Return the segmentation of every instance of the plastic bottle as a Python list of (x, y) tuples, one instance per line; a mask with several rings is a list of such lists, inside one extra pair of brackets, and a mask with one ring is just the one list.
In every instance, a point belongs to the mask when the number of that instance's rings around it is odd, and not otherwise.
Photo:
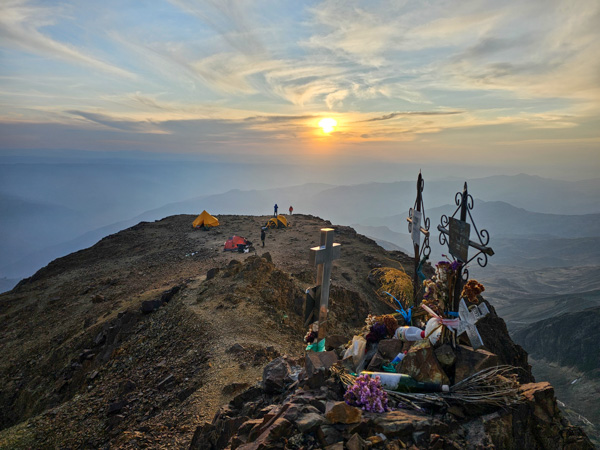
[(379, 377), (382, 386), (386, 389), (401, 392), (449, 392), (449, 386), (440, 384), (425, 382), (419, 382), (415, 380), (410, 376), (405, 374), (381, 372), (374, 372), (362, 371), (359, 375), (367, 375), (372, 378)]
[(425, 332), (418, 327), (408, 326), (402, 326), (397, 329), (393, 337), (405, 341), (417, 341), (425, 338)]
[(393, 364), (397, 364), (403, 360), (406, 355), (406, 352), (401, 352), (389, 363)]

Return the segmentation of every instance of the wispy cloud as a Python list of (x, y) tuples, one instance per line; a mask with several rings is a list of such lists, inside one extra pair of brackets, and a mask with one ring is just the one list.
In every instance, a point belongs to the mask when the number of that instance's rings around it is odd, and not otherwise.
[(88, 66), (106, 73), (130, 79), (136, 79), (134, 74), (117, 66), (100, 60), (89, 55), (73, 46), (58, 41), (41, 32), (42, 28), (53, 24), (54, 9), (47, 6), (40, 6), (32, 4), (26, 0), (8, 0), (0, 3), (0, 44), (8, 48), (15, 46), (30, 52), (51, 58), (61, 59), (75, 64)]
[[(28, 124), (30, 130), (43, 130), (41, 124), (51, 122), (65, 130), (83, 130), (103, 143), (172, 149), (216, 146), (226, 154), (253, 144), (258, 148), (284, 144), (287, 139), (308, 148), (317, 141), (343, 150), (347, 145), (357, 150), (371, 144), (394, 151), (396, 143), (411, 142), (443, 149), (449, 137), (455, 146), (499, 142), (508, 134), (514, 142), (538, 142), (550, 135), (560, 142), (594, 141), (600, 109), (600, 60), (596, 54), (600, 35), (600, 3), (583, 0), (510, 0), (492, 3), (475, 0), (431, 3), (363, 0), (300, 2), (213, 0), (173, 0), (144, 3), (144, 7), (123, 8), (117, 0), (91, 6), (75, 1), (7, 0), (0, 5), (0, 41), (6, 61), (0, 81), (1, 121)], [(324, 116), (335, 117), (339, 124), (334, 133), (325, 137), (316, 124)]]
[(465, 111), (410, 111), (408, 112), (397, 112), (388, 114), (381, 116), (368, 119), (361, 122), (371, 122), (388, 120), (393, 119), (398, 117), (417, 116), (443, 116), (450, 115), (463, 114)]
[(167, 131), (160, 129), (157, 123), (150, 121), (134, 121), (122, 119), (117, 119), (103, 114), (72, 110), (65, 113), (79, 117), (86, 120), (88, 122), (104, 126), (105, 127), (117, 130), (140, 133), (161, 134), (167, 133)]
[(266, 51), (257, 31), (256, 23), (252, 21), (252, 10), (246, 7), (250, 3), (230, 0), (168, 0), (173, 4), (190, 14), (196, 17), (216, 31), (230, 46), (246, 56), (264, 55)]

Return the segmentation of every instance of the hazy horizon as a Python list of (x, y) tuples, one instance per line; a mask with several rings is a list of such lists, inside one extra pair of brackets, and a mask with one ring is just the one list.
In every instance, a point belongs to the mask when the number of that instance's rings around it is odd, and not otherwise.
[[(0, 197), (2, 232), (0, 252), (14, 259), (71, 240), (83, 234), (157, 211), (176, 211), (176, 203), (239, 189), (247, 200), (238, 207), (254, 214), (268, 213), (276, 199), (252, 199), (266, 189), (282, 189), (316, 183), (347, 187), (352, 196), (333, 188), (328, 206), (316, 196), (306, 196), (306, 207), (350, 225), (353, 201), (360, 199), (378, 218), (400, 213), (412, 206), (414, 186), (420, 169), (429, 188), (438, 182), (436, 193), (424, 192), (429, 208), (451, 203), (465, 180), (488, 179), (490, 187), (475, 183), (473, 195), (542, 213), (577, 214), (600, 212), (595, 196), (600, 190), (600, 95), (598, 50), (600, 3), (565, 0), (491, 3), (474, 0), (459, 2), (413, 3), (322, 0), (305, 2), (184, 0), (77, 2), (73, 1), (11, 0), (0, 5)], [(373, 183), (402, 182), (407, 192), (400, 192)], [(332, 129), (319, 124), (323, 118), (336, 121)], [(54, 257), (74, 248), (53, 252)], [(503, 175), (514, 178), (486, 179)]]

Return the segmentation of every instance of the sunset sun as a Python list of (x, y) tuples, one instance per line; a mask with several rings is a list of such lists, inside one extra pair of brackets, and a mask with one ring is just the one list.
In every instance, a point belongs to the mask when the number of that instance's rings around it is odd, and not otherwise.
[(323, 132), (327, 134), (332, 132), (337, 124), (337, 120), (330, 118), (325, 118), (321, 119), (318, 125), (323, 129)]

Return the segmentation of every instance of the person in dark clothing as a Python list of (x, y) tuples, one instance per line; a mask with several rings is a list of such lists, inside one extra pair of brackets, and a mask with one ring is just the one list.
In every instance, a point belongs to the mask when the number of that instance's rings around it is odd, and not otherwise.
[(265, 245), (265, 238), (266, 236), (265, 229), (263, 226), (261, 229), (261, 235), (262, 247), (266, 246)]
[(278, 210), (278, 206), (276, 203), (274, 206), (274, 217), (278, 216), (277, 215)]
[(291, 205), (289, 208), (289, 214), (292, 215), (293, 213), (293, 208)]

